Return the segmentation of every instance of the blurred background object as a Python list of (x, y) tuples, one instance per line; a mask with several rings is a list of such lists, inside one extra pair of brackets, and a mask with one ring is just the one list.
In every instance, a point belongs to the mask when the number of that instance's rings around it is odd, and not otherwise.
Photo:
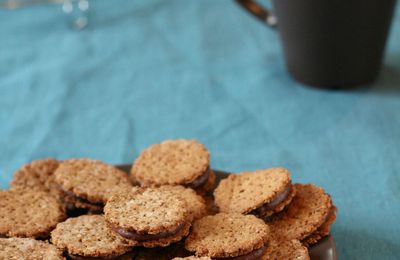
[(0, 7), (2, 8), (13, 9), (31, 6), (32, 5), (42, 4), (57, 3), (61, 3), (65, 0), (1, 0), (0, 3)]
[(364, 86), (370, 84), (377, 79), (382, 66), (383, 55), (393, 15), (396, 0), (353, 0), (349, 1), (337, 0), (322, 1), (318, 0), (304, 0), (300, 1), (284, 0), (273, 0), (273, 11), (268, 10), (253, 0), (236, 0), (239, 4), (265, 24), (278, 29), (282, 44), (287, 69), (294, 79), (306, 85), (328, 88), (347, 88), (357, 86)]
[(69, 15), (69, 19), (72, 26), (76, 29), (83, 29), (88, 24), (88, 20), (89, 0), (0, 0), (0, 8), (13, 9), (22, 8), (26, 8), (33, 5), (56, 4), (62, 5), (62, 10), (65, 14)]

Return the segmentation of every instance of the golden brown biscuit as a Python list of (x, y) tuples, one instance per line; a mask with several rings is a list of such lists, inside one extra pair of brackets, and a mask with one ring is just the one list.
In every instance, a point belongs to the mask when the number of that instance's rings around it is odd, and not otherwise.
[(215, 202), (221, 212), (234, 212), (246, 214), (250, 213), (262, 217), (266, 217), (283, 210), (285, 206), (290, 203), (295, 194), (295, 190), (291, 184), (291, 179), (289, 171), (283, 168), (271, 168), (264, 170), (260, 170), (253, 172), (241, 172), (243, 173), (229, 175), (228, 178), (222, 180), (214, 192)]
[(244, 215), (237, 213), (225, 214), (227, 213), (219, 213), (213, 216), (207, 216), (194, 222), (191, 232), (185, 242), (186, 249), (194, 253), (198, 256), (208, 256), (213, 258), (242, 257), (256, 257), (260, 258), (264, 253), (267, 247), (268, 241), (270, 235), (268, 226), (260, 219), (252, 215)]
[(59, 222), (63, 221), (66, 217), (65, 211), (58, 201), (45, 192), (38, 191), (16, 190), (0, 190), (0, 236), (13, 237), (22, 237), (45, 238), (49, 236), (50, 232)]
[(279, 239), (284, 239), (288, 240), (295, 239), (311, 244), (316, 243), (321, 238), (329, 234), (329, 226), (334, 222), (336, 209), (333, 205), (330, 197), (323, 189), (311, 184), (295, 184), (296, 191), (296, 195), (285, 211), (281, 213), (269, 222), (272, 233), (279, 237)]
[(65, 204), (64, 197), (63, 193), (59, 190), (57, 185), (54, 180), (54, 172), (58, 167), (60, 162), (58, 160), (51, 158), (46, 158), (48, 159), (35, 160), (25, 165), (16, 171), (10, 184), (10, 189), (22, 189), (32, 191), (41, 191), (46, 192), (50, 194), (54, 197), (58, 199), (62, 204)]
[(128, 239), (138, 240), (143, 247), (154, 247), (159, 246), (164, 247), (183, 238), (188, 235), (191, 224), (193, 218), (193, 214), (187, 210), (187, 203), (175, 192), (169, 191), (165, 189), (153, 188), (134, 188), (128, 193), (114, 195), (108, 200), (104, 209), (106, 220), (115, 232)]
[(70, 218), (63, 222), (58, 224), (55, 230), (51, 231), (51, 239), (52, 243), (65, 252), (72, 258), (89, 257), (118, 257), (132, 250), (132, 247), (137, 245), (137, 241), (127, 240), (114, 233), (107, 225), (102, 215), (85, 215), (74, 218)]
[(31, 238), (0, 238), (0, 259), (9, 260), (13, 259), (18, 260), (61, 260), (65, 259), (62, 254), (63, 252), (53, 245), (43, 241), (39, 241)]
[(102, 211), (101, 210), (104, 204), (114, 193), (127, 191), (131, 189), (132, 185), (129, 178), (126, 173), (120, 170), (115, 167), (96, 160), (86, 159), (72, 159), (61, 162), (55, 173), (55, 180), (59, 187), (64, 193), (68, 201), (74, 203), (77, 208), (86, 208), (94, 212)]
[(196, 189), (200, 188), (206, 184), (212, 174), (210, 168), (210, 155), (206, 148), (201, 144), (194, 140), (188, 140), (181, 139), (177, 140), (168, 140), (161, 143), (153, 145), (143, 151), (135, 161), (131, 169), (131, 175), (133, 180), (143, 186), (179, 185), (190, 187)]

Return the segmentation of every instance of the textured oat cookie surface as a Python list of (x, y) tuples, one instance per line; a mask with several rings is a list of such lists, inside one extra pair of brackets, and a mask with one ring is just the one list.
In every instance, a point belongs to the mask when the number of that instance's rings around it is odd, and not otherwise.
[(204, 198), (196, 193), (193, 189), (184, 187), (180, 185), (175, 185), (173, 186), (167, 185), (165, 186), (161, 186), (160, 189), (176, 193), (179, 196), (184, 200), (187, 206), (187, 211), (192, 215), (193, 219), (198, 219), (202, 217), (206, 214), (207, 209), (206, 208), (206, 204)]
[(106, 221), (110, 223), (112, 226), (122, 228), (128, 231), (135, 232), (139, 234), (156, 234), (176, 230), (177, 227), (190, 221), (191, 217), (187, 210), (187, 206), (184, 200), (174, 192), (168, 191), (164, 189), (152, 188), (137, 188), (133, 187), (130, 192), (123, 194), (117, 194), (111, 197), (106, 204), (104, 209)]
[(135, 161), (131, 170), (131, 175), (134, 180), (139, 182), (144, 186), (173, 185), (181, 184), (182, 185), (189, 184), (197, 178), (204, 174), (209, 167), (210, 159), (209, 153), (203, 145), (194, 140), (188, 140), (181, 139), (177, 140), (170, 140), (162, 142), (163, 143), (153, 145), (143, 151)]
[(264, 246), (269, 237), (269, 228), (262, 220), (252, 215), (244, 215), (237, 213), (232, 213), (228, 214), (224, 213), (219, 213), (213, 216), (207, 216), (194, 222), (191, 232), (185, 242), (186, 249), (194, 253), (198, 256), (223, 257), (234, 257), (247, 254)]
[(16, 171), (10, 184), (11, 189), (22, 189), (34, 191), (43, 191), (49, 193), (61, 201), (63, 201), (63, 195), (57, 186), (54, 180), (54, 173), (59, 165), (59, 161), (55, 159), (51, 158), (36, 160), (29, 163), (25, 165)]
[(9, 237), (13, 236), (20, 237), (27, 237), (44, 238), (48, 236), (50, 232), (57, 224), (66, 218), (65, 211), (58, 201), (45, 192), (21, 190), (2, 190), (0, 193), (0, 236), (4, 236)]
[(86, 159), (71, 159), (62, 162), (57, 169), (55, 173), (55, 180), (62, 190), (72, 193), (77, 196), (87, 200), (93, 203), (104, 203), (113, 193), (129, 190), (132, 186), (130, 180), (126, 173), (120, 170), (115, 167), (96, 160)]
[(301, 244), (300, 240), (282, 240), (284, 241), (271, 240), (264, 255), (262, 256), (261, 260), (309, 260), (310, 258), (307, 248)]
[(61, 260), (65, 258), (62, 255), (62, 251), (53, 245), (46, 242), (40, 241), (30, 238), (0, 238), (0, 259), (5, 260)]
[(59, 248), (73, 255), (89, 257), (97, 257), (118, 256), (130, 251), (131, 247), (137, 245), (136, 241), (131, 240), (127, 240), (116, 234), (108, 227), (102, 215), (83, 215), (75, 218), (70, 218), (63, 222), (58, 224), (55, 230), (51, 231), (51, 241)]
[(313, 233), (317, 231), (326, 220), (329, 214), (332, 203), (330, 196), (324, 192), (324, 190), (312, 184), (295, 184), (296, 190), (296, 195), (286, 209), (281, 215), (269, 222), (272, 234), (278, 235), (282, 238), (285, 238), (289, 240), (294, 239), (302, 240)]
[(287, 186), (291, 184), (291, 179), (289, 171), (283, 168), (271, 168), (264, 170), (260, 170), (253, 172), (241, 172), (243, 173), (229, 175), (228, 178), (222, 180), (214, 192), (215, 202), (221, 212), (236, 212), (245, 214), (250, 212), (255, 209), (260, 207), (264, 204), (270, 202), (280, 193), (284, 191)]

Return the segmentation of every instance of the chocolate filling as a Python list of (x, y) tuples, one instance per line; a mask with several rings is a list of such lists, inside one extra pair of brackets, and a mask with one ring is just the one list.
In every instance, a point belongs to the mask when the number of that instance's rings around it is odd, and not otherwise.
[(129, 252), (122, 255), (115, 256), (111, 255), (112, 256), (98, 257), (87, 257), (65, 253), (65, 257), (68, 259), (75, 260), (113, 260), (120, 259), (123, 257), (134, 257), (136, 253), (134, 252)]
[(267, 247), (265, 244), (264, 246), (249, 253), (244, 255), (234, 257), (222, 258), (214, 258), (212, 259), (221, 260), (242, 260), (255, 260), (260, 259), (260, 258), (264, 253)]
[(84, 203), (89, 204), (100, 207), (103, 207), (104, 205), (104, 203), (100, 202), (92, 202), (84, 198), (80, 197), (76, 195), (72, 192), (68, 191), (65, 190), (60, 187), (59, 189), (67, 196), (74, 200)]
[(128, 239), (135, 240), (141, 242), (160, 239), (176, 235), (185, 225), (186, 224), (180, 224), (174, 230), (170, 231), (163, 232), (156, 234), (140, 234), (136, 232), (132, 231), (129, 231), (125, 229), (120, 227), (116, 227), (112, 225), (111, 226), (112, 229), (117, 233), (123, 237)]
[(210, 175), (211, 169), (210, 171), (210, 167), (207, 167), (206, 171), (200, 176), (190, 183), (185, 185), (186, 186), (190, 188), (195, 189), (200, 187), (204, 185), (208, 179)]
[(264, 215), (265, 212), (272, 210), (287, 198), (287, 197), (290, 193), (291, 189), (291, 183), (289, 183), (282, 192), (278, 193), (275, 198), (271, 201), (267, 203), (266, 203), (250, 212), (250, 214), (252, 214), (260, 216)]

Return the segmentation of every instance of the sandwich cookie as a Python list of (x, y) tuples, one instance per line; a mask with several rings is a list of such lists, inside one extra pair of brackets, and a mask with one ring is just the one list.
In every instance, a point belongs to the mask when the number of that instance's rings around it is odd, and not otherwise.
[(39, 241), (31, 238), (0, 238), (0, 259), (33, 260), (61, 260), (65, 259), (62, 254), (62, 251), (53, 245), (43, 241)]
[(175, 193), (176, 195), (181, 197), (181, 199), (185, 202), (187, 206), (187, 210), (192, 216), (192, 220), (198, 219), (206, 215), (207, 212), (206, 203), (203, 197), (197, 194), (193, 189), (178, 185), (172, 186), (166, 185), (168, 186), (161, 186), (159, 189)]
[(204, 192), (211, 188), (215, 179), (214, 173), (210, 168), (210, 155), (205, 146), (194, 140), (187, 140), (182, 139), (178, 140), (169, 140), (152, 146), (144, 150), (135, 161), (131, 169), (131, 178), (141, 186), (149, 187), (168, 185), (180, 185), (192, 188), (198, 191)]
[(10, 184), (11, 189), (20, 189), (34, 191), (41, 191), (46, 192), (50, 194), (57, 199), (63, 204), (65, 204), (63, 193), (59, 190), (54, 180), (54, 171), (58, 168), (59, 164), (58, 160), (51, 158), (46, 159), (37, 160), (25, 165), (16, 171)]
[(296, 195), (293, 199), (292, 203), (288, 206), (286, 210), (277, 216), (269, 222), (272, 233), (278, 235), (280, 240), (284, 239), (287, 240), (296, 239), (301, 241), (304, 245), (310, 245), (316, 243), (323, 237), (329, 234), (330, 225), (333, 223), (336, 217), (336, 208), (333, 204), (330, 196), (324, 192), (324, 190), (312, 184), (295, 184), (296, 191)]
[(127, 240), (114, 233), (107, 225), (102, 215), (85, 215), (74, 218), (68, 218), (65, 222), (59, 223), (55, 229), (51, 233), (51, 241), (56, 247), (65, 252), (69, 259), (131, 259), (132, 255), (134, 255), (133, 248), (137, 243), (132, 240)]
[(16, 190), (2, 190), (0, 193), (0, 236), (11, 237), (20, 237), (47, 238), (49, 235), (51, 230), (60, 222), (67, 218), (63, 208), (57, 200), (47, 193), (38, 191)]
[(55, 173), (55, 180), (58, 185), (60, 190), (64, 193), (67, 200), (75, 205), (75, 207), (87, 209), (93, 212), (101, 212), (104, 205), (108, 198), (110, 198), (112, 194), (119, 192), (123, 192), (131, 189), (132, 185), (127, 174), (113, 166), (104, 163), (100, 161), (87, 159), (72, 159), (61, 162)]
[(284, 241), (271, 240), (270, 245), (265, 254), (261, 259), (266, 260), (311, 260), (309, 255), (308, 250), (305, 246), (303, 246), (299, 240), (282, 240)]
[(233, 174), (222, 180), (214, 192), (215, 203), (221, 212), (235, 212), (245, 214), (252, 214), (264, 218), (283, 210), (292, 200), (295, 194), (295, 189), (291, 183), (291, 177), (289, 171), (283, 168), (270, 168), (272, 169), (260, 170), (253, 172), (245, 172), (238, 174)]
[(264, 254), (268, 246), (268, 242), (270, 234), (268, 226), (260, 219), (252, 215), (244, 215), (237, 213), (225, 214), (227, 213), (219, 213), (213, 216), (207, 216), (194, 222), (191, 232), (185, 242), (186, 249), (196, 254), (196, 256), (208, 256), (214, 259), (260, 259)]
[(138, 241), (143, 247), (164, 247), (180, 240), (188, 235), (193, 217), (192, 213), (187, 211), (187, 204), (183, 199), (174, 192), (156, 188), (132, 188), (131, 192), (112, 196), (107, 202), (104, 208), (105, 218), (108, 223), (113, 230), (124, 238)]

